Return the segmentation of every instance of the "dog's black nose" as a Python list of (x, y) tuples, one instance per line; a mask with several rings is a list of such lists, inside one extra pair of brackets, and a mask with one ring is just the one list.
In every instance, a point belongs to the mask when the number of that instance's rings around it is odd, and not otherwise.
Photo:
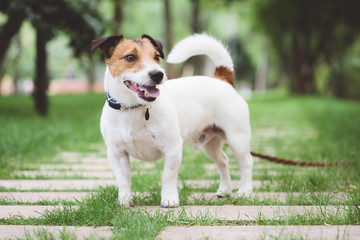
[(164, 74), (163, 72), (156, 70), (152, 71), (149, 74), (150, 77), (154, 82), (159, 83), (160, 83), (163, 78)]

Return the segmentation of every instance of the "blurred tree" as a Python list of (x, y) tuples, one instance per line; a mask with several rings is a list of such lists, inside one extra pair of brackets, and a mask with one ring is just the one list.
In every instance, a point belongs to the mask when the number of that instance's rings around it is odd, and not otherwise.
[(257, 91), (262, 91), (262, 92), (266, 91), (267, 78), (268, 72), (269, 59), (268, 55), (268, 46), (267, 42), (264, 42), (262, 47), (261, 56), (258, 63), (258, 67), (256, 73), (254, 85), (254, 90)]
[(5, 56), (6, 52), (10, 45), (12, 38), (16, 35), (20, 28), (22, 23), (26, 16), (25, 9), (26, 5), (25, 1), (13, 0), (15, 1), (6, 0), (2, 0), (0, 3), (0, 11), (7, 15), (7, 21), (1, 26), (0, 31), (0, 66), (1, 66)]
[(249, 82), (253, 80), (254, 79), (255, 71), (254, 67), (246, 50), (240, 38), (236, 35), (234, 35), (230, 40), (228, 44), (231, 55), (233, 59), (235, 73), (237, 77), (237, 79), (246, 80)]
[(164, 0), (164, 6), (165, 24), (165, 40), (166, 38), (165, 45), (166, 48), (168, 54), (170, 50), (171, 50), (173, 42), (172, 35), (173, 37), (172, 28), (172, 21), (170, 4), (170, 0)]
[(0, 67), (2, 62), (3, 58), (12, 38), (19, 30), (22, 23), (25, 19), (29, 20), (36, 29), (36, 43), (37, 51), (35, 80), (34, 78), (35, 89), (34, 93), (35, 107), (38, 113), (42, 115), (46, 115), (48, 108), (47, 96), (46, 92), (48, 85), (47, 54), (46, 49), (46, 44), (55, 34), (57, 30), (65, 31), (71, 38), (70, 45), (74, 50), (75, 56), (79, 56), (82, 53), (89, 52), (89, 47), (91, 40), (95, 38), (96, 32), (99, 27), (100, 18), (96, 11), (96, 2), (88, 0), (81, 1), (55, 0), (40, 1), (34, 0), (2, 0), (0, 3), (0, 11), (8, 15), (8, 20), (0, 29), (0, 36), (2, 40), (0, 46)]
[(34, 82), (35, 87), (34, 92), (35, 108), (40, 115), (46, 115), (48, 110), (48, 100), (46, 92), (48, 88), (49, 82), (49, 77), (47, 63), (47, 59), (46, 44), (51, 37), (49, 33), (40, 26), (39, 25), (36, 29), (36, 68)]
[(200, 1), (198, 0), (191, 0), (192, 10), (191, 28), (193, 33), (199, 33), (203, 31), (202, 28), (203, 30), (202, 24), (200, 18)]
[(282, 68), (291, 80), (291, 91), (295, 93), (315, 93), (317, 90), (315, 82), (315, 71), (317, 67), (321, 62), (325, 62), (329, 65), (345, 52), (354, 42), (357, 38), (360, 32), (360, 15), (358, 11), (360, 8), (360, 1), (356, 0), (319, 0), (315, 1), (309, 0), (270, 0), (264, 1), (260, 0), (256, 0), (254, 8), (257, 22), (270, 39), (271, 43), (279, 57)]
[[(191, 3), (192, 13), (190, 25), (191, 27), (192, 33), (201, 33), (203, 30), (203, 23), (201, 20), (201, 1), (199, 0), (191, 0)], [(204, 72), (205, 60), (204, 56), (195, 56), (190, 58), (189, 58), (188, 62), (192, 65), (194, 66), (194, 71), (193, 75), (204, 75)]]
[(114, 16), (114, 22), (115, 20), (114, 29), (114, 34), (117, 35), (121, 35), (122, 33), (122, 23), (124, 14), (123, 13), (123, 8), (124, 0), (114, 0), (115, 7), (114, 8), (115, 13)]
[(19, 71), (20, 71), (19, 67), (20, 57), (21, 59), (22, 48), (19, 34), (17, 34), (14, 38), (14, 42), (16, 47), (13, 61), (12, 62), (13, 73), (14, 91), (15, 93), (19, 93)]
[[(170, 0), (164, 0), (164, 9), (165, 29), (165, 44), (166, 54), (168, 54), (172, 48), (173, 44), (173, 35), (172, 20), (171, 7)], [(178, 77), (178, 74), (176, 69), (174, 65), (166, 63), (167, 77), (170, 79)]]

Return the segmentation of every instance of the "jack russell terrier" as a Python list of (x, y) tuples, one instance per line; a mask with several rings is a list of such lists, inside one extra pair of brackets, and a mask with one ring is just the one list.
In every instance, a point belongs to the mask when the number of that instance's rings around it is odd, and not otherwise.
[(247, 104), (233, 87), (234, 76), (233, 63), (229, 54), (223, 45), (215, 39), (205, 34), (195, 34), (180, 41), (169, 54), (167, 62), (172, 63), (179, 63), (195, 55), (206, 55), (212, 60), (216, 67), (214, 77), (200, 76), (185, 77), (168, 81), (164, 70), (160, 65), (160, 58), (164, 58), (161, 43), (145, 34), (139, 40), (129, 40), (121, 36), (112, 36), (92, 42), (91, 51), (99, 47), (104, 54), (107, 67), (105, 72), (104, 85), (106, 100), (100, 121), (101, 131), (106, 144), (108, 159), (114, 171), (119, 189), (118, 199), (121, 204), (128, 205), (132, 202), (130, 166), (129, 156), (150, 162), (164, 157), (164, 169), (162, 178), (161, 207), (175, 207), (179, 205), (178, 184), (178, 173), (182, 158), (183, 145), (193, 142), (195, 148), (201, 148), (206, 156), (216, 162), (220, 176), (220, 183), (217, 193), (218, 197), (233, 193), (229, 171), (229, 160), (222, 148), (224, 144), (229, 145), (241, 170), (240, 189), (236, 192), (237, 196), (248, 196), (252, 191), (252, 174), (253, 160), (250, 154), (250, 132), (249, 113)]

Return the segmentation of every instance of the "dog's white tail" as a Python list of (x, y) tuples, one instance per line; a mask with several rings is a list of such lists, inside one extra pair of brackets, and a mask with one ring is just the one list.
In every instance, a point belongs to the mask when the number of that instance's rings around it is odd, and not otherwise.
[(208, 56), (215, 65), (216, 69), (215, 70), (214, 77), (227, 82), (232, 85), (234, 85), (234, 72), (233, 63), (230, 55), (222, 43), (214, 38), (208, 35), (203, 33), (204, 34), (195, 34), (184, 39), (179, 42), (175, 46), (169, 54), (167, 58), (167, 63), (179, 63), (184, 61), (193, 56), (198, 55), (204, 55)]

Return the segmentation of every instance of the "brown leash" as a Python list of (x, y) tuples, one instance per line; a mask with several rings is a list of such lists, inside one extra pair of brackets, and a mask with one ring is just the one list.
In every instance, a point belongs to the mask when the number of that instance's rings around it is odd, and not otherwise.
[(340, 166), (338, 165), (347, 166), (353, 164), (353, 162), (345, 162), (341, 164), (337, 162), (330, 162), (322, 163), (318, 162), (298, 161), (271, 156), (259, 153), (254, 152), (250, 152), (252, 156), (253, 156), (272, 162), (280, 164), (297, 166), (308, 167), (316, 167), (335, 166)]

